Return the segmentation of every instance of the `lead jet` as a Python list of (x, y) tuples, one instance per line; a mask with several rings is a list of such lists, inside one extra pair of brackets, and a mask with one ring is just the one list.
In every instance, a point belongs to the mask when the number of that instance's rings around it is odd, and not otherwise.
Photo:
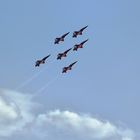
[(65, 34), (60, 37), (57, 37), (55, 40), (54, 44), (59, 44), (59, 42), (63, 42), (65, 37), (71, 32), (69, 32)]
[(77, 51), (79, 48), (83, 48), (83, 46), (88, 40), (88, 39), (84, 41), (79, 44), (74, 45), (73, 51)]
[(82, 32), (89, 26), (86, 26), (84, 27), (78, 31), (74, 31), (73, 34), (73, 38), (75, 38), (79, 35), (82, 35)]
[(63, 68), (62, 73), (67, 73), (68, 70), (72, 70), (73, 65), (77, 63), (77, 61), (75, 61), (75, 62), (66, 67)]
[(49, 55), (40, 60), (37, 60), (35, 64), (35, 67), (39, 67), (41, 65), (39, 64), (44, 64), (46, 59), (51, 56), (50, 55), (49, 53)]
[(71, 48), (62, 53), (59, 53), (57, 56), (57, 60), (60, 59), (61, 61), (62, 57), (67, 57), (67, 53), (73, 48)]

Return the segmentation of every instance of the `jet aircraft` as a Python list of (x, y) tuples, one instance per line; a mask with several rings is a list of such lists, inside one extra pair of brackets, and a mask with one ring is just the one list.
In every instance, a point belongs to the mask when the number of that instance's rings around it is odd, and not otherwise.
[(62, 57), (67, 57), (67, 53), (73, 48), (71, 48), (62, 53), (59, 53), (57, 56), (57, 60), (60, 59), (61, 61)]
[(79, 48), (83, 48), (83, 46), (88, 40), (88, 39), (84, 41), (79, 44), (74, 45), (73, 51), (77, 51)]
[(84, 27), (78, 31), (74, 31), (73, 34), (73, 38), (75, 38), (79, 35), (82, 35), (83, 31), (89, 26), (86, 26)]
[(35, 67), (39, 67), (41, 65), (39, 64), (44, 64), (46, 59), (51, 56), (50, 55), (49, 53), (49, 55), (40, 60), (37, 60), (35, 64)]
[(64, 38), (71, 32), (67, 32), (69, 33), (66, 33), (60, 37), (57, 37), (54, 42), (54, 44), (59, 44), (59, 43), (64, 41)]
[(77, 61), (74, 62), (68, 66), (63, 68), (62, 73), (67, 73), (68, 70), (72, 70), (73, 65), (77, 63)]

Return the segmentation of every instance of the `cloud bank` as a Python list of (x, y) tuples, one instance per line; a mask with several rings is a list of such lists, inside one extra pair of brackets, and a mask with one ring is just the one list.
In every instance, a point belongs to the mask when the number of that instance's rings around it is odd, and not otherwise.
[(115, 125), (108, 121), (104, 121), (86, 114), (82, 114), (75, 112), (70, 111), (68, 110), (62, 111), (58, 109), (57, 110), (49, 111), (41, 113), (36, 113), (35, 109), (40, 105), (35, 102), (34, 102), (31, 96), (32, 95), (24, 94), (7, 90), (0, 90), (0, 138), (3, 138), (3, 140), (9, 140), (13, 139), (15, 140), (20, 138), (20, 140), (24, 139), (29, 140), (27, 139), (41, 140), (50, 139), (48, 140), (62, 139), (60, 140), (65, 139), (70, 140), (68, 139), (81, 140), (85, 139), (90, 140), (134, 140), (134, 133), (132, 130), (118, 126)]
[(29, 95), (25, 95), (20, 93), (7, 90), (0, 90), (0, 136), (9, 136), (18, 131), (22, 130), (23, 127), (33, 120), (34, 116), (32, 112), (32, 109), (37, 105), (31, 101), (31, 96)]

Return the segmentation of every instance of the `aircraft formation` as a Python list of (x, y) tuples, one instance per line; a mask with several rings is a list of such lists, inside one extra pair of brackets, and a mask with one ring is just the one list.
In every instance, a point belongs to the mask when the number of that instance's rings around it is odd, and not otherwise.
[[(87, 39), (78, 44), (75, 44), (73, 48), (70, 48), (61, 53), (58, 53), (57, 58), (55, 59), (60, 60), (63, 58), (68, 56), (67, 55), (71, 50), (76, 51), (78, 51), (78, 49), (83, 48), (85, 43), (89, 40)], [(59, 44), (65, 41), (66, 36), (67, 36), (71, 33), (69, 32), (66, 33), (59, 37), (56, 37), (54, 41), (54, 44)], [(35, 63), (35, 67), (39, 67), (41, 64), (45, 64), (46, 60), (52, 55), (50, 54), (45, 57), (41, 59), (36, 61)], [(67, 71), (72, 70), (72, 67), (79, 61), (76, 61), (72, 63), (67, 66), (63, 67), (62, 69), (62, 73), (67, 73)], [(74, 31), (72, 37), (74, 38), (76, 38), (84, 33), (82, 32), (89, 26), (86, 26), (77, 31)]]

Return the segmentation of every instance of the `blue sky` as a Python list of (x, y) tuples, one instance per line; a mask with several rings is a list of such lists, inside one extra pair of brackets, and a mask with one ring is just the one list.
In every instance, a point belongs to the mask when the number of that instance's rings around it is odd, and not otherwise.
[[(64, 110), (68, 110), (73, 112), (90, 114), (110, 121), (115, 124), (122, 125), (133, 130), (136, 134), (136, 139), (140, 138), (139, 134), (140, 130), (139, 124), (140, 112), (138, 108), (140, 105), (139, 99), (140, 87), (139, 89), (140, 77), (140, 67), (139, 63), (140, 57), (139, 53), (140, 51), (139, 43), (140, 29), (140, 8), (139, 10), (140, 1), (136, 0), (132, 1), (133, 0), (105, 0), (73, 0), (69, 1), (61, 0), (58, 1), (54, 0), (26, 0), (22, 1), (14, 0), (12, 1), (9, 0), (0, 2), (0, 39), (1, 37), (0, 46), (1, 65), (0, 74), (0, 88), (14, 90), (22, 84), (25, 84), (17, 91), (23, 94), (28, 93), (32, 95), (39, 91), (46, 83), (47, 85), (46, 89), (39, 93), (34, 100), (42, 105), (42, 112), (45, 110), (53, 110), (57, 109)], [(89, 38), (89, 40), (83, 49), (81, 49), (77, 52), (70, 52), (67, 58), (57, 62), (56, 57), (57, 53), (61, 52), (86, 39)], [(52, 55), (47, 64), (35, 69), (34, 65), (35, 61), (51, 53)], [(62, 67), (69, 64), (77, 59), (79, 61), (68, 74), (61, 75)], [(86, 25), (89, 26), (82, 36), (80, 36), (76, 39), (71, 38), (73, 30), (77, 30)], [(54, 45), (54, 39), (66, 32), (70, 32), (65, 41), (59, 45)], [(39, 75), (32, 79), (39, 71), (43, 71)], [(3, 139), (9, 139), (13, 136), (9, 136)]]

